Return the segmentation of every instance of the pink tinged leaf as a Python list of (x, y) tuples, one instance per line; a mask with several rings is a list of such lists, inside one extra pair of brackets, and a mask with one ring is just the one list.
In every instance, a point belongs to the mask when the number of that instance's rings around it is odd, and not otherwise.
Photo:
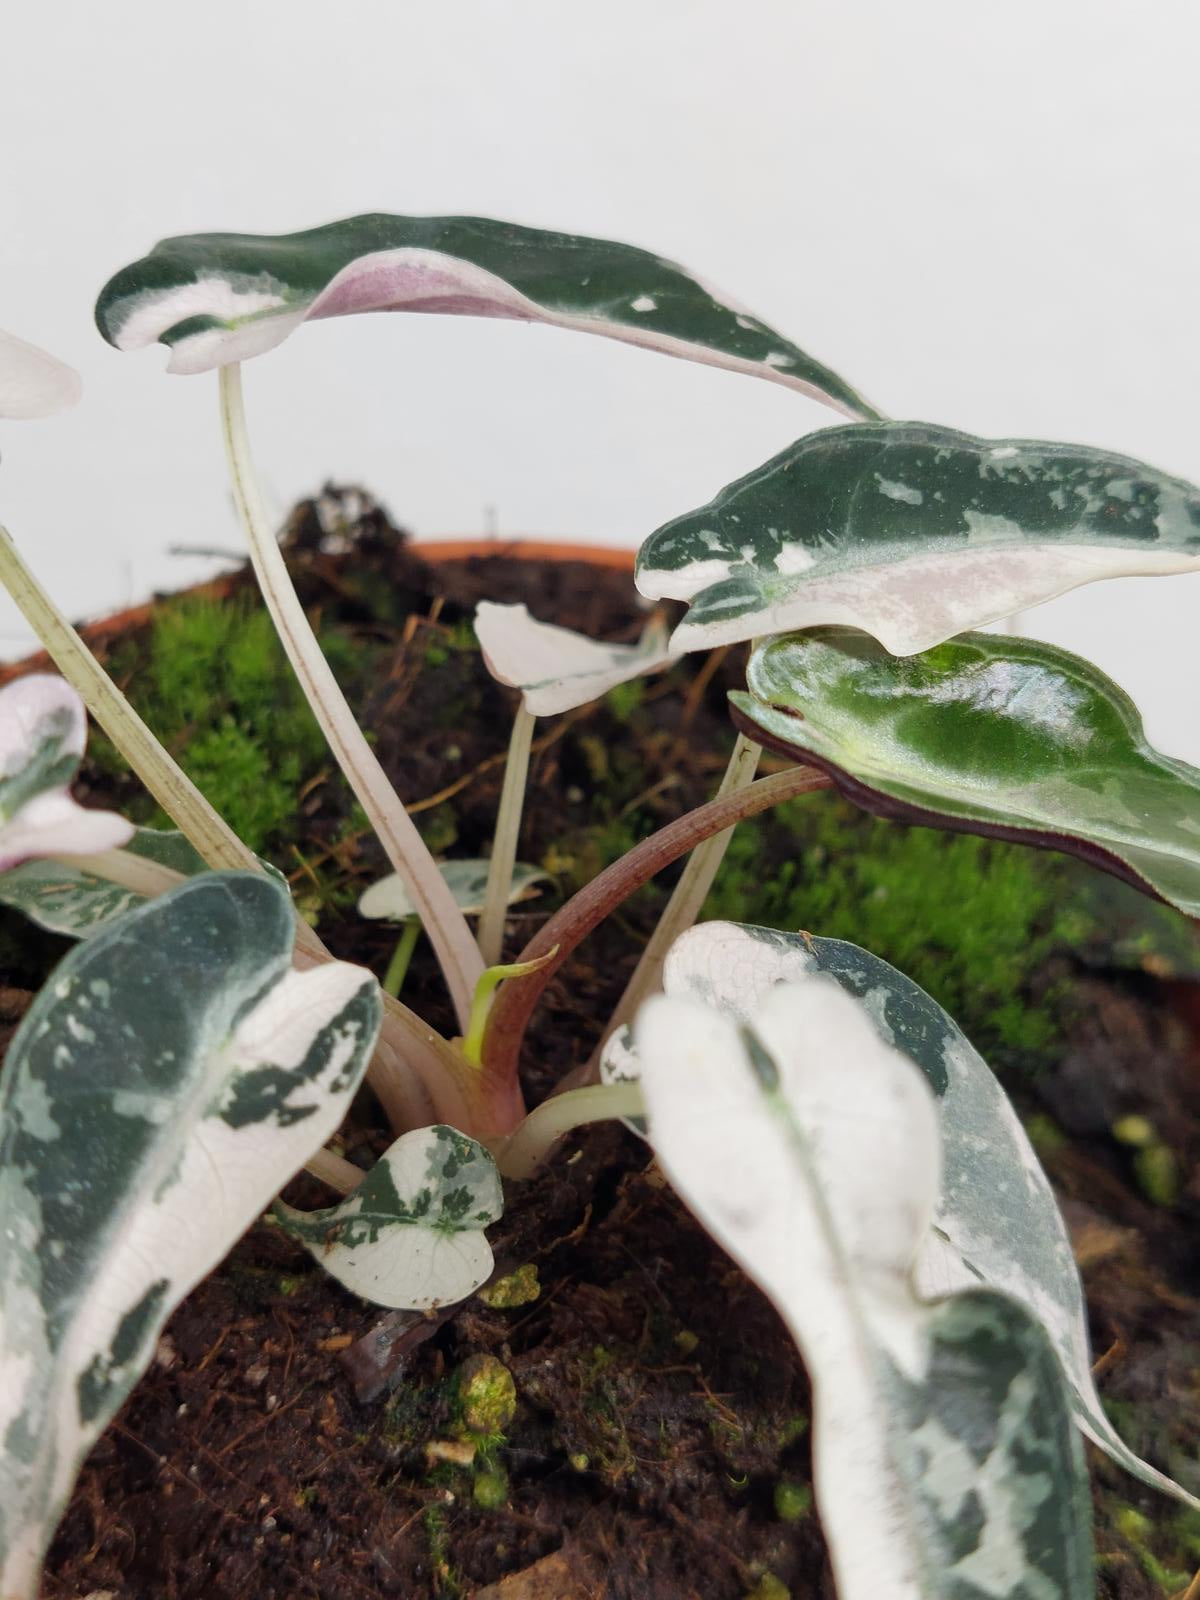
[(77, 403), (81, 392), (81, 380), (74, 370), (39, 348), (0, 330), (0, 419), (9, 420), (38, 418), (50, 415)]
[(80, 697), (61, 678), (40, 674), (23, 678), (0, 690), (0, 872), (34, 856), (91, 854), (125, 845), (133, 834), (133, 826), (115, 813), (87, 810), (72, 800), (66, 787), (74, 776), (86, 744), (86, 717)]
[(665, 668), (679, 654), (668, 646), (665, 628), (652, 623), (636, 645), (609, 644), (533, 618), (523, 604), (505, 605), (484, 601), (477, 607), (475, 627), (488, 670), (500, 682), (522, 690), (526, 708), (535, 715), (546, 716), (570, 710), (594, 700), (618, 685)]

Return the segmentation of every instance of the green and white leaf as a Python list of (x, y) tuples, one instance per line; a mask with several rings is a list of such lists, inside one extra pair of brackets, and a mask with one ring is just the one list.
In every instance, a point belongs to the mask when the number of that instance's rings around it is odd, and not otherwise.
[(701, 649), (828, 623), (862, 628), (898, 655), (921, 651), (1098, 579), (1200, 569), (1200, 490), (1138, 461), (1088, 447), (1024, 440), (985, 440), (930, 424), (877, 422), (822, 430), (804, 437), (758, 469), (723, 489), (709, 504), (663, 525), (644, 542), (635, 579), (642, 594), (692, 602), (672, 641), (678, 650)]
[[(1140, 1480), (1187, 1501), (1190, 1495), (1140, 1458), (1115, 1434), (1092, 1380), (1086, 1304), (1070, 1242), (1053, 1192), (1011, 1103), (987, 1065), (946, 1011), (909, 978), (879, 958), (849, 942), (717, 921), (696, 925), (673, 943), (662, 976), (668, 996), (691, 999), (746, 1026), (775, 987), (832, 979), (861, 1004), (881, 1038), (917, 1064), (935, 1094), (941, 1129), (942, 1175), (933, 1223), (917, 1260), (917, 1287), (929, 1297), (975, 1286), (999, 1291), (1024, 1305), (1046, 1331), (1069, 1385), (1079, 1426), (1100, 1447)], [(628, 1041), (614, 1035), (601, 1062), (604, 1081), (637, 1079), (641, 1062)]]
[[(73, 864), (48, 860), (31, 860), (0, 874), (0, 902), (17, 910), (46, 930), (68, 937), (84, 939), (134, 907), (143, 903), (147, 896), (130, 887), (99, 876)], [(207, 870), (207, 864), (181, 832), (137, 827), (123, 847), (126, 853), (185, 878)]]
[(259, 874), (207, 873), (130, 912), (71, 950), (35, 1001), (9, 1046), (0, 1087), (0, 1594), (22, 1600), (35, 1596), (42, 1556), (83, 1457), (146, 1366), (166, 1317), (340, 1123), (371, 1052), (382, 1016), (377, 984), (366, 970), (339, 962), (292, 971), (293, 917), (285, 890)]
[(86, 743), (86, 714), (80, 698), (65, 681), (52, 675), (35, 674), (18, 679), (0, 690), (0, 872), (26, 859), (51, 854), (88, 854), (121, 846), (132, 834), (132, 825), (114, 813), (84, 809), (71, 798), (67, 788), (76, 775)]
[(756, 741), (827, 770), (847, 795), (868, 810), (936, 827), (986, 834), (1077, 854), (1195, 916), (1200, 915), (1200, 770), (1155, 751), (1147, 742), (1138, 709), (1123, 691), (1088, 661), (1050, 644), (995, 635), (969, 634), (916, 657), (897, 659), (865, 635), (848, 629), (828, 628), (764, 641), (751, 655), (747, 679), (750, 693), (732, 692), (735, 721)]
[(483, 1146), (449, 1126), (439, 1125), (404, 1133), (366, 1175), (360, 1185), (336, 1207), (306, 1214), (278, 1201), (273, 1214), (287, 1232), (305, 1244), (319, 1264), (349, 1290), (380, 1306), (427, 1311), (463, 1300), (490, 1277), (494, 1260), (484, 1230), (504, 1214), (501, 1180), (492, 1157)]
[(500, 604), (484, 601), (476, 607), (475, 628), (487, 668), (499, 682), (522, 690), (525, 708), (535, 716), (549, 716), (584, 705), (623, 683), (665, 668), (675, 658), (662, 623), (651, 623), (636, 645), (609, 644), (533, 618), (524, 604)]
[(81, 395), (81, 380), (75, 371), (43, 350), (0, 329), (0, 420), (32, 419), (47, 416), (75, 404)]
[[(438, 868), (451, 891), (460, 910), (467, 914), (478, 914), (483, 908), (490, 863), (485, 859), (469, 858), (438, 863)], [(401, 922), (417, 913), (398, 874), (389, 874), (369, 887), (359, 899), (358, 913), (366, 919)], [(511, 905), (536, 896), (540, 891), (536, 886), (550, 877), (545, 871), (524, 863), (515, 863), (507, 903)]]
[(261, 354), (277, 346), (305, 321), (371, 311), (407, 311), (514, 319), (602, 335), (665, 353), (768, 379), (824, 401), (851, 417), (877, 414), (845, 381), (737, 304), (666, 259), (624, 244), (473, 217), (410, 217), (378, 213), (360, 215), (291, 235), (199, 234), (168, 239), (114, 276), (100, 293), (95, 315), (102, 335), (120, 349), (136, 349), (159, 340), (171, 349), (170, 371), (191, 374)]
[(1055, 1358), (1040, 1327), (1017, 1302), (982, 1288), (930, 1306), (913, 1291), (912, 1266), (933, 1222), (939, 1187), (939, 1125), (933, 1093), (911, 1060), (883, 1040), (866, 1011), (828, 977), (771, 989), (746, 1024), (689, 998), (654, 996), (634, 1024), (652, 1143), (669, 1179), (709, 1231), (772, 1299), (799, 1345), (813, 1385), (814, 1476), (840, 1600), (1029, 1600), (1033, 1595), (1078, 1600), (1093, 1595), (1089, 1501), (1081, 1448)]

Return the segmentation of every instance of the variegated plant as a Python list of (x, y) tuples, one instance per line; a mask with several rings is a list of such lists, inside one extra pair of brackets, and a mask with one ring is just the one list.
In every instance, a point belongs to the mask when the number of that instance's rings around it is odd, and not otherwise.
[(914, 1267), (937, 1215), (940, 1137), (935, 1098), (921, 1072), (879, 1033), (866, 1012), (829, 977), (773, 988), (740, 1019), (687, 998), (661, 996), (647, 1003), (635, 1026), (651, 1139), (667, 1175), (705, 1225), (773, 1300), (804, 1354), (813, 1384), (814, 1476), (841, 1600), (1015, 1600), (1036, 1595), (1081, 1600), (1093, 1593), (1088, 1494), (1081, 1449), (1058, 1364), (1038, 1319), (1013, 1299), (980, 1285), (931, 1302), (914, 1286)]
[[(1050, 646), (968, 632), (1093, 579), (1200, 568), (1200, 491), (1145, 464), (1085, 446), (974, 438), (932, 424), (888, 421), (837, 374), (690, 272), (630, 246), (479, 219), (369, 215), (282, 237), (208, 233), (167, 240), (111, 278), (96, 307), (101, 333), (121, 350), (165, 343), (173, 372), (219, 371), (221, 418), (235, 497), (265, 601), (329, 743), (394, 869), (362, 907), (405, 924), (384, 988), (338, 962), (133, 712), (0, 532), (0, 575), (68, 680), (181, 831), (158, 836), (72, 805), (65, 791), (83, 745), (81, 713), (43, 679), (0, 703), (0, 900), (79, 940), (11, 1047), (2, 1090), (7, 1203), (2, 1404), (11, 1406), (0, 1469), (4, 1594), (25, 1595), (81, 1451), (128, 1387), (166, 1310), (303, 1163), (344, 1196), (335, 1206), (274, 1214), (349, 1289), (391, 1305), (426, 1309), (475, 1290), (492, 1267), (485, 1231), (502, 1207), (499, 1175), (529, 1177), (565, 1131), (601, 1117), (637, 1117), (687, 1202), (781, 1308), (814, 1377), (819, 1493), (843, 1599), (1082, 1600), (1092, 1583), (1076, 1424), (1145, 1481), (1187, 1499), (1115, 1436), (1092, 1383), (1080, 1286), (1051, 1191), (1000, 1087), (950, 1019), (908, 980), (863, 950), (831, 940), (695, 923), (733, 827), (773, 804), (833, 784), (873, 811), (1074, 852), (1194, 915), (1200, 912), (1200, 773), (1149, 748), (1131, 702), (1091, 666)], [(602, 336), (775, 383), (830, 404), (853, 421), (811, 434), (645, 540), (635, 578), (647, 598), (691, 605), (669, 637), (665, 604), (638, 643), (586, 640), (516, 606), (481, 604), (475, 624), (488, 668), (517, 693), (493, 850), (487, 863), (434, 861), (319, 651), (261, 502), (247, 438), (239, 369), (311, 319), (398, 310), (515, 319)], [(730, 766), (714, 798), (643, 841), (555, 912), (508, 965), (500, 965), (508, 906), (533, 879), (516, 861), (535, 724), (699, 649), (755, 640)], [(526, 1113), (517, 1067), (538, 998), (585, 934), (657, 871), (688, 861), (598, 1048), (573, 1087)], [(321, 1148), (368, 1053), (367, 1072), (398, 1137), (369, 1174)], [(0, 335), (0, 417), (41, 414), (74, 397), (71, 375)], [(394, 997), (420, 927), (431, 937), (456, 1011), (458, 1036), (445, 1039)], [(195, 1206), (187, 1188), (212, 1148), (231, 1153), (237, 1193)], [(61, 1133), (63, 1096), (87, 1064), (95, 1149)], [(187, 1200), (195, 1247), (157, 1263), (164, 1222)], [(797, 764), (756, 780), (764, 745)], [(119, 1025), (138, 1043), (126, 1059), (111, 1044)]]
[(1136, 460), (1086, 447), (1026, 440), (986, 440), (924, 423), (881, 421), (822, 430), (805, 437), (692, 512), (671, 520), (645, 540), (638, 557), (637, 586), (644, 595), (691, 602), (672, 643), (681, 651), (712, 647), (825, 623), (864, 628), (896, 655), (920, 651), (1098, 579), (1200, 570), (1200, 490)]
[(17, 1600), (33, 1600), (43, 1553), (81, 1460), (151, 1358), (157, 1333), (171, 1311), (336, 1128), (365, 1068), (381, 1020), (376, 985), (369, 972), (339, 962), (304, 973), (292, 970), (292, 916), (285, 890), (258, 874), (205, 874), (124, 915), (75, 947), (37, 998), (9, 1047), (0, 1081), (0, 1439), (0, 1592)]

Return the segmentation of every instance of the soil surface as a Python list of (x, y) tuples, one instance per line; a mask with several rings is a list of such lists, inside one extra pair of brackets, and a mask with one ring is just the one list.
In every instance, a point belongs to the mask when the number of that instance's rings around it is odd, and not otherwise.
[[(567, 1144), (536, 1182), (515, 1187), (492, 1242), (502, 1270), (524, 1268), (519, 1305), (471, 1300), (438, 1320), (386, 1314), (351, 1297), (268, 1224), (258, 1224), (171, 1318), (151, 1368), (87, 1461), (49, 1557), (46, 1600), (300, 1600), (497, 1596), (504, 1600), (812, 1600), (834, 1594), (810, 1489), (807, 1379), (776, 1314), (683, 1210), (633, 1133), (606, 1124)], [(1200, 1273), (1194, 1241), (1200, 1202), (1200, 1013), (1191, 983), (1059, 951), (1029, 978), (1028, 1004), (1052, 1009), (1052, 1040), (1037, 1061), (1013, 1059), (1006, 1078), (1063, 1201), (1087, 1285), (1103, 1395), (1130, 1444), (1200, 1490)], [(514, 697), (488, 679), (465, 625), (477, 598), (524, 600), (536, 615), (598, 635), (632, 640), (645, 622), (627, 575), (577, 564), (533, 564), (492, 556), (431, 568), (370, 505), (331, 495), (296, 512), (285, 545), (309, 613), (356, 645), (347, 685), (383, 762), (435, 847), (453, 856), (487, 853)], [(569, 892), (635, 840), (712, 794), (733, 740), (723, 701), (741, 666), (737, 653), (688, 660), (668, 675), (582, 712), (539, 722), (521, 854), (556, 873), (551, 891), (513, 910), (506, 947), (514, 953)], [(394, 936), (354, 915), (356, 896), (387, 867), (331, 763), (305, 776), (291, 835), (272, 854), (335, 953), (384, 971)], [(672, 881), (667, 873), (595, 933), (552, 987), (534, 1022), (524, 1068), (530, 1101), (588, 1056)], [(1134, 1600), (1182, 1589), (1200, 1558), (1200, 1521), (1092, 1455), (1100, 1594)], [(6, 917), (0, 1045), (63, 944)], [(492, 1434), (471, 1433), (459, 1378), (464, 1363), (483, 1355), (503, 1362), (515, 1382), (516, 1414)], [(152, 614), (97, 634), (96, 649), (135, 696), (151, 643)], [(152, 809), (98, 741), (77, 794), (151, 819)], [(447, 1002), (426, 947), (418, 950), (403, 998), (450, 1032)], [(364, 1093), (345, 1131), (345, 1153), (364, 1163), (389, 1142), (373, 1101)], [(251, 586), (241, 570), (216, 586), (223, 607), (244, 603)], [(297, 1205), (329, 1204), (329, 1191), (302, 1177), (286, 1193)], [(1155, 1157), (1115, 1135), (1144, 1118)]]

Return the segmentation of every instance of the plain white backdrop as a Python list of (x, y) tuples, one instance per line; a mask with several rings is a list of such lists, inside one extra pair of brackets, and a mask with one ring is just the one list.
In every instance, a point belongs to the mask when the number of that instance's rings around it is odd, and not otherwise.
[[(84, 402), (62, 418), (3, 429), (0, 517), (71, 616), (96, 615), (211, 572), (214, 563), (168, 556), (171, 543), (240, 546), (218, 444), (215, 377), (166, 377), (163, 352), (118, 355), (94, 331), (90, 308), (104, 279), (164, 235), (202, 230), (289, 231), (364, 210), (482, 214), (627, 240), (673, 257), (725, 289), (848, 378), (889, 413), (997, 435), (1043, 436), (1108, 446), (1200, 479), (1200, 334), (1193, 308), (1200, 274), (1198, 15), (1190, 0), (1009, 0), (1003, 5), (944, 0), (614, 0), (585, 10), (553, 0), (445, 0), (436, 8), (406, 0), (209, 0), (198, 10), (139, 0), (99, 8), (87, 0), (7, 0), (0, 86), (4, 221), (0, 234), (0, 326), (46, 346), (83, 372)], [(694, 506), (800, 434), (840, 419), (777, 387), (557, 330), (443, 318), (373, 316), (313, 325), (246, 369), (248, 408), (259, 464), (278, 511), (329, 478), (368, 486), (419, 535), (481, 533), (493, 518), (501, 531), (635, 545), (662, 519)], [(1199, 762), (1200, 576), (1099, 584), (1025, 616), (1025, 630), (1089, 653), (1135, 695), (1162, 747)], [(0, 654), (20, 654), (28, 634), (3, 599)]]

